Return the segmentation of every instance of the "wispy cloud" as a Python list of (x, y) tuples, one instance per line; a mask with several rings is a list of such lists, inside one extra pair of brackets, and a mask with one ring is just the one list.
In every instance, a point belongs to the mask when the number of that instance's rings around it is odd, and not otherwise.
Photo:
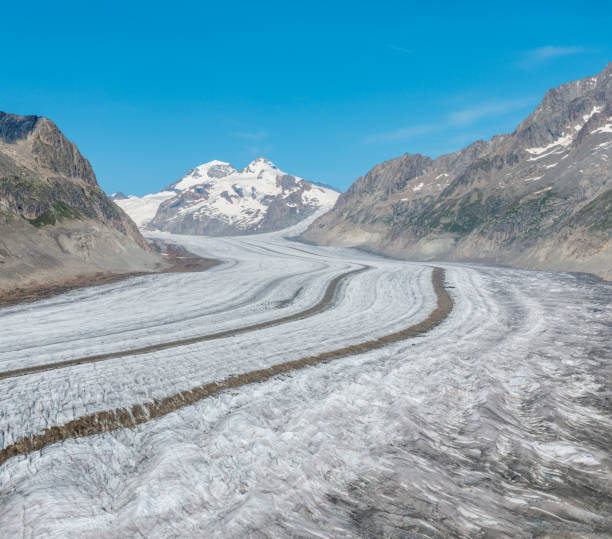
[(435, 132), (446, 131), (445, 137), (448, 138), (448, 133), (466, 128), (479, 123), (483, 120), (503, 116), (533, 106), (536, 101), (535, 97), (523, 97), (514, 99), (489, 101), (454, 111), (440, 118), (438, 122), (402, 127), (383, 132), (377, 133), (364, 137), (362, 141), (366, 144), (389, 143), (407, 140), (419, 136)]
[(363, 140), (364, 143), (368, 144), (384, 142), (390, 142), (409, 139), (414, 137), (434, 131), (438, 127), (434, 124), (422, 124), (413, 126), (398, 128), (390, 131), (378, 133), (372, 135), (366, 136)]
[(587, 48), (580, 46), (544, 46), (529, 50), (524, 53), (523, 58), (519, 61), (519, 65), (524, 68), (534, 67), (542, 64), (549, 60), (560, 57), (581, 54), (587, 52)]
[(413, 54), (414, 51), (403, 47), (392, 44), (388, 44), (388, 48), (389, 48), (396, 51), (401, 52), (405, 54)]
[(273, 149), (271, 145), (267, 144), (258, 144), (256, 145), (249, 146), (245, 148), (243, 153), (250, 158), (261, 157), (268, 157), (271, 153)]
[(448, 119), (451, 124), (455, 126), (463, 127), (471, 125), (484, 118), (491, 117), (502, 116), (514, 111), (522, 109), (532, 104), (533, 98), (520, 98), (509, 100), (498, 100), (481, 103), (477, 105), (453, 112), (449, 114)]
[(261, 131), (246, 132), (242, 131), (240, 132), (235, 132), (231, 134), (236, 137), (252, 141), (261, 141), (268, 137), (268, 132), (259, 130)]

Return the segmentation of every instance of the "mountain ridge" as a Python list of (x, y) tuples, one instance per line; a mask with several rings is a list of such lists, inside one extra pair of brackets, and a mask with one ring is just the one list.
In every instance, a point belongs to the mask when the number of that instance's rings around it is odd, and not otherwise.
[(535, 109), (512, 133), (497, 135), (486, 141), (476, 141), (462, 150), (433, 159), (419, 154), (405, 154), (377, 165), (356, 181), (340, 197), (332, 210), (316, 220), (302, 236), (304, 240), (327, 245), (358, 246), (397, 257), (418, 260), (474, 261), (532, 268), (591, 272), (612, 279), (612, 251), (611, 228), (607, 225), (612, 195), (612, 104), (612, 62), (599, 75), (568, 83), (548, 91)]
[(24, 116), (0, 112), (0, 289), (53, 281), (58, 283), (69, 279), (106, 272), (126, 273), (151, 270), (161, 265), (161, 259), (150, 248), (130, 218), (108, 198), (98, 185), (94, 171), (89, 162), (49, 118), (34, 115)]

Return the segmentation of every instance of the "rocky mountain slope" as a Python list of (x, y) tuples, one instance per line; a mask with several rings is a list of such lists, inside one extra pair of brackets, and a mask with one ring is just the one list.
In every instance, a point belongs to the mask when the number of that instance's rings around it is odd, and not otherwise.
[(257, 158), (241, 171), (237, 171), (232, 165), (219, 161), (212, 161), (196, 167), (181, 179), (155, 194), (147, 195), (142, 198), (115, 196), (114, 200), (142, 227), (183, 234), (228, 235), (274, 231), (295, 224), (321, 208), (332, 207), (339, 194), (332, 189), (311, 183), (283, 172), (265, 158)]
[(99, 186), (90, 163), (80, 153), (75, 144), (68, 141), (54, 123), (47, 118), (35, 116), (21, 116), (0, 112), (0, 289), (39, 283), (59, 282), (73, 277), (102, 272), (122, 273), (154, 269), (160, 262), (159, 256), (151, 251), (135, 225), (123, 211), (107, 198)]
[(333, 209), (313, 223), (303, 236), (305, 240), (321, 244), (358, 246), (403, 258), (421, 260), (475, 261), (510, 265), (519, 267), (591, 272), (608, 279), (612, 279), (612, 62), (599, 75), (566, 84), (547, 92), (540, 104), (511, 134), (499, 135), (488, 141), (478, 141), (458, 152), (442, 156), (434, 160), (424, 156), (407, 154), (376, 166), (341, 195)]

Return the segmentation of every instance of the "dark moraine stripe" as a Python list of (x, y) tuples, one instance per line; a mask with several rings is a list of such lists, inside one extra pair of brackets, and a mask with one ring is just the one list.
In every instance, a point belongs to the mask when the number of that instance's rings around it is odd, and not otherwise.
[[(424, 334), (442, 323), (452, 311), (453, 301), (444, 285), (445, 270), (435, 267), (432, 273), (432, 282), (437, 298), (437, 306), (426, 319), (400, 331), (379, 338), (316, 355), (274, 365), (270, 367), (228, 377), (222, 380), (198, 386), (162, 399), (134, 405), (130, 408), (120, 408), (95, 413), (77, 418), (62, 425), (48, 428), (41, 433), (24, 438), (0, 451), (0, 466), (12, 457), (26, 454), (67, 439), (106, 433), (124, 428), (131, 428), (165, 415), (231, 388), (237, 388), (258, 382), (263, 382), (283, 373), (287, 373), (335, 359), (363, 353), (382, 348), (387, 345)], [(367, 269), (363, 268), (349, 273), (353, 273)], [(348, 274), (335, 278), (340, 279)]]

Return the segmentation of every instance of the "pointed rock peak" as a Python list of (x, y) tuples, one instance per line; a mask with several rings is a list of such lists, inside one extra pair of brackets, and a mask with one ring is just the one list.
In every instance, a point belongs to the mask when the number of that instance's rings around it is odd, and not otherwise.
[(263, 157), (259, 157), (255, 159), (244, 168), (242, 172), (245, 173), (258, 174), (263, 171), (271, 171), (276, 173), (280, 173), (280, 172), (276, 165), (269, 160)]
[(609, 99), (610, 86), (612, 82), (612, 62), (610, 62), (597, 76), (592, 78), (597, 86), (601, 87), (606, 89), (608, 98)]

